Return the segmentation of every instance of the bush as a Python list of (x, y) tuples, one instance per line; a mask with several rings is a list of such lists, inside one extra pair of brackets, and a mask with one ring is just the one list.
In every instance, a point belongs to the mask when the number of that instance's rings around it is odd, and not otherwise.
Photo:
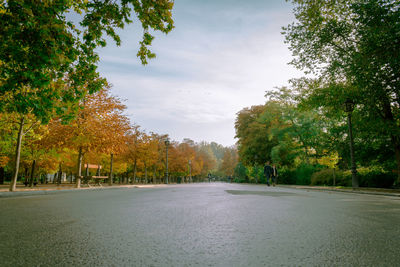
[(266, 180), (263, 173), (263, 166), (253, 166), (251, 167), (247, 167), (246, 170), (246, 175), (248, 178), (248, 182), (251, 183), (266, 183)]
[(296, 184), (299, 185), (310, 185), (311, 181), (311, 176), (314, 174), (312, 173), (318, 172), (321, 168), (323, 166), (317, 165), (306, 164), (302, 164), (298, 166), (299, 167), (295, 170)]
[(387, 188), (392, 187), (396, 179), (396, 174), (389, 172), (383, 170), (382, 168), (373, 166), (373, 167), (364, 168), (360, 168), (358, 169), (359, 181), (359, 185), (362, 187), (366, 187)]
[(311, 178), (312, 174), (320, 170), (321, 166), (320, 165), (302, 164), (295, 169), (290, 169), (286, 167), (283, 167), (283, 168), (279, 170), (278, 183), (283, 184), (309, 185), (311, 182)]
[[(332, 179), (333, 181), (333, 170), (331, 169), (324, 169), (320, 171), (313, 174), (311, 178), (311, 185), (331, 185), (333, 184)], [(336, 171), (336, 175), (337, 177), (337, 173)]]
[[(311, 185), (333, 185), (333, 181), (334, 173), (333, 169), (324, 169), (314, 173), (311, 177)], [(351, 186), (351, 172), (347, 171), (335, 170), (335, 185), (340, 186)]]
[(246, 171), (247, 173), (247, 169), (240, 161), (236, 166), (234, 172), (234, 182), (238, 183), (242, 183), (247, 182), (247, 176)]
[(285, 167), (281, 168), (283, 169), (278, 170), (278, 181), (276, 181), (280, 184), (295, 184), (296, 182), (296, 178), (295, 171)]
[[(388, 172), (379, 167), (361, 167), (357, 169), (358, 173), (359, 183), (360, 187), (390, 188), (394, 183), (396, 179), (396, 175), (394, 173)], [(311, 178), (311, 185), (333, 185), (333, 169), (325, 169), (320, 171), (313, 174)], [(343, 171), (339, 170), (336, 170), (336, 185), (341, 186), (352, 186), (352, 175), (350, 170)]]
[(247, 177), (236, 177), (238, 176), (234, 177), (233, 182), (238, 183), (244, 183), (248, 182)]

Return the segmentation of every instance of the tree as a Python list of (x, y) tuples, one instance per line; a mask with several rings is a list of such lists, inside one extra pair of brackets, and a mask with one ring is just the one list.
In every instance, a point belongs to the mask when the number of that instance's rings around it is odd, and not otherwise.
[[(77, 104), (87, 94), (99, 90), (104, 84), (105, 80), (100, 77), (97, 71), (98, 56), (94, 49), (107, 45), (103, 34), (109, 35), (119, 46), (121, 41), (115, 29), (123, 28), (125, 24), (133, 23), (131, 17), (136, 15), (144, 30), (143, 38), (138, 54), (143, 64), (147, 64), (147, 59), (155, 56), (148, 49), (154, 37), (147, 32), (152, 29), (167, 33), (172, 30), (173, 24), (171, 10), (174, 2), (167, 0), (154, 1), (124, 0), (117, 3), (113, 1), (34, 1), (13, 0), (4, 2), (0, 6), (0, 76), (0, 112), (17, 112), (20, 116), (16, 150), (15, 173), (9, 191), (14, 191), (19, 167), (20, 147), (27, 114), (33, 114), (37, 120), (46, 123), (56, 114), (65, 119), (71, 118), (78, 111)], [(69, 11), (82, 15), (79, 25), (68, 19), (66, 15)]]
[(171, 141), (168, 150), (168, 166), (169, 170), (168, 171), (170, 175), (170, 182), (173, 182), (173, 179), (183, 175), (186, 173), (187, 160), (185, 157), (184, 152), (181, 145), (177, 142), (173, 141), (172, 143)]
[[(376, 0), (368, 1), (364, 0), (344, 1), (312, 1), (292, 0), (297, 6), (294, 11), (297, 22), (290, 25), (283, 30), (295, 58), (292, 62), (295, 66), (308, 72), (312, 72), (326, 84), (331, 85), (338, 84), (337, 88), (340, 96), (336, 101), (341, 105), (347, 97), (353, 98), (357, 103), (357, 107), (362, 115), (376, 117), (384, 127), (373, 127), (370, 131), (388, 136), (397, 162), (398, 182), (400, 184), (400, 129), (399, 125), (400, 87), (400, 44), (399, 40), (400, 36), (400, 2), (391, 0)], [(346, 90), (340, 88), (341, 84)]]
[(136, 181), (137, 169), (137, 165), (139, 160), (140, 152), (140, 148), (139, 148), (141, 140), (141, 136), (144, 134), (138, 129), (141, 128), (137, 125), (133, 127), (132, 127), (131, 131), (128, 132), (127, 137), (126, 144), (126, 148), (124, 152), (124, 158), (126, 158), (127, 162), (133, 165), (133, 169), (134, 181)]
[[(35, 128), (38, 124), (38, 120), (34, 116), (30, 114), (26, 115), (23, 119), (19, 119), (21, 118), (19, 114), (15, 112), (7, 112), (2, 114), (2, 117), (6, 117), (6, 124), (8, 124), (8, 129), (11, 129), (11, 131), (6, 131), (5, 139), (1, 138), (5, 141), (4, 145), (4, 149), (6, 150), (12, 147), (15, 139), (16, 139), (16, 143), (14, 157), (13, 161), (14, 165), (14, 175), (11, 182), (10, 187), (10, 191), (14, 191), (16, 188), (16, 183), (18, 176), (18, 172), (20, 163), (20, 159), (22, 139), (30, 130)], [(10, 153), (6, 159), (8, 160), (12, 157)], [(17, 128), (16, 131), (18, 133), (15, 137), (15, 127)], [(1, 103), (1, 96), (0, 101)]]
[(246, 182), (248, 178), (247, 175), (247, 167), (240, 162), (236, 165), (234, 172), (234, 173), (236, 177), (235, 181), (240, 182)]
[(190, 140), (186, 139), (181, 143), (177, 147), (180, 152), (181, 175), (182, 176), (189, 176), (189, 161), (192, 162), (194, 161), (196, 153), (194, 142)]
[(214, 170), (217, 166), (217, 160), (209, 143), (205, 142), (201, 142), (201, 143), (197, 145), (197, 150), (196, 152), (197, 158), (200, 162), (201, 160), (201, 166), (202, 166), (200, 174), (204, 176), (205, 176), (210, 172)]
[[(314, 146), (319, 156), (325, 156), (332, 153), (338, 153), (340, 159), (338, 165), (347, 169), (350, 160), (349, 155), (349, 148), (347, 138), (348, 129), (346, 123), (344, 123), (345, 111), (341, 107), (342, 98), (346, 90), (351, 90), (344, 84), (327, 84), (320, 80), (302, 79), (298, 80), (292, 80), (293, 84), (293, 89), (298, 96), (298, 110), (309, 113), (318, 120), (313, 129), (312, 133), (317, 133)], [(353, 125), (355, 136), (354, 141), (357, 164), (362, 166), (375, 165), (383, 166), (387, 170), (393, 170), (396, 164), (390, 144), (390, 137), (387, 135), (384, 122), (373, 113), (363, 109), (358, 108), (352, 113)]]
[(273, 146), (277, 145), (277, 141), (267, 134), (266, 130), (267, 126), (259, 120), (260, 115), (266, 110), (264, 104), (243, 109), (237, 113), (237, 117), (235, 122), (236, 138), (238, 138), (238, 150), (240, 161), (244, 164), (252, 164), (257, 156), (257, 160), (262, 163), (270, 159), (270, 152)]
[[(110, 155), (110, 162), (109, 185), (112, 185), (113, 165), (113, 161), (114, 155), (123, 153), (126, 143), (126, 135), (131, 128), (129, 119), (122, 113), (126, 110), (126, 106), (122, 104), (120, 99), (109, 95), (109, 90), (103, 90), (97, 93), (98, 97), (97, 101), (93, 103), (99, 112), (96, 113), (97, 117), (91, 119), (99, 121), (95, 129), (98, 141), (97, 152), (106, 153)], [(93, 116), (93, 113), (89, 114)]]
[(153, 134), (148, 134), (144, 132), (143, 131), (138, 140), (137, 147), (137, 160), (141, 162), (143, 164), (144, 172), (144, 183), (148, 183), (149, 176), (148, 174), (151, 169), (152, 166), (153, 168), (153, 179), (154, 181), (155, 168), (158, 161), (158, 139), (157, 135)]
[(4, 183), (5, 177), (5, 173), (12, 157), (13, 140), (15, 139), (14, 132), (12, 128), (13, 124), (12, 122), (13, 118), (12, 114), (0, 113), (0, 184)]
[(236, 149), (232, 148), (225, 148), (225, 151), (223, 156), (222, 163), (220, 169), (226, 176), (233, 176), (235, 169), (238, 163), (237, 160), (237, 153)]
[[(273, 156), (271, 155), (272, 160), (277, 163), (282, 163), (282, 157), (278, 155), (282, 148), (291, 154), (287, 160), (285, 165), (296, 157), (301, 157), (303, 161), (310, 162), (311, 158), (317, 158), (321, 155), (321, 151), (326, 149), (326, 135), (323, 129), (327, 129), (326, 118), (314, 107), (301, 105), (303, 100), (301, 93), (301, 88), (292, 88), (282, 87), (275, 91), (266, 92), (267, 101), (266, 107), (270, 106), (269, 102), (274, 106), (278, 105), (278, 109), (280, 113), (275, 112), (274, 115), (279, 117), (274, 120), (278, 123), (270, 124), (270, 132), (274, 134), (278, 140), (278, 145), (272, 149)], [(270, 108), (266, 108), (265, 113), (269, 113)], [(261, 117), (269, 117), (263, 114)]]
[(80, 187), (80, 183), (81, 169), (83, 157), (87, 152), (105, 153), (109, 154), (114, 153), (121, 153), (124, 147), (126, 139), (126, 133), (130, 130), (130, 126), (128, 118), (122, 114), (126, 107), (121, 102), (118, 98), (111, 96), (109, 92), (111, 88), (105, 88), (91, 95), (87, 95), (81, 103), (81, 108), (77, 117), (68, 124), (64, 124), (60, 118), (50, 121), (48, 134), (44, 137), (43, 141), (47, 144), (49, 148), (56, 148), (61, 149), (68, 148), (77, 152), (78, 159), (77, 164), (78, 169), (76, 182), (78, 187)]

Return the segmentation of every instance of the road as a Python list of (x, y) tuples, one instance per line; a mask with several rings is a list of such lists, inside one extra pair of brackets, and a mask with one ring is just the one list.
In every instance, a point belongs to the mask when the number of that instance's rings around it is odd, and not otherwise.
[(0, 198), (0, 266), (400, 266), (400, 198), (346, 193), (319, 192), (287, 188), (218, 183), (205, 183), (186, 185), (174, 185), (144, 188), (70, 191), (51, 194)]

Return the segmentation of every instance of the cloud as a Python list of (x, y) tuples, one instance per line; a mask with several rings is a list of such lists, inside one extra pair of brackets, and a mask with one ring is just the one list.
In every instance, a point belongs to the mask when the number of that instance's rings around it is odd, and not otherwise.
[(167, 36), (156, 34), (153, 50), (158, 56), (143, 68), (135, 56), (141, 30), (130, 26), (122, 35), (123, 45), (120, 49), (112, 46), (99, 51), (101, 58), (100, 71), (114, 86), (114, 94), (127, 99), (128, 113), (134, 121), (150, 131), (170, 134), (172, 138), (179, 140), (187, 137), (197, 141), (217, 141), (224, 145), (232, 145), (234, 141), (234, 126), (235, 114), (244, 107), (265, 103), (264, 92), (285, 84), (288, 79), (301, 74), (286, 64), (291, 58), (290, 53), (283, 43), (283, 38), (280, 33), (282, 27), (292, 21), (289, 6), (275, 3), (268, 5), (263, 1), (255, 2), (254, 6), (248, 4), (254, 1), (235, 1), (231, 2), (217, 1), (176, 1), (174, 14), (177, 28)]

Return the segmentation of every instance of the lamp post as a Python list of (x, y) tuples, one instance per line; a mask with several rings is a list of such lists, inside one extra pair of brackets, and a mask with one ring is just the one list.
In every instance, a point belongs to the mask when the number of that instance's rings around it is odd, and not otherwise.
[(165, 142), (166, 150), (166, 179), (165, 183), (168, 184), (168, 147), (170, 143), (168, 136), (164, 141)]
[(188, 161), (189, 165), (189, 183), (193, 182), (192, 181), (191, 170), (191, 162), (192, 164), (191, 160)]
[(350, 149), (351, 163), (352, 183), (352, 187), (354, 188), (358, 188), (359, 184), (357, 174), (356, 165), (354, 155), (354, 143), (352, 129), (352, 121), (351, 119), (352, 113), (354, 109), (355, 103), (349, 98), (347, 98), (345, 102), (345, 110), (348, 115), (348, 122), (349, 142)]

